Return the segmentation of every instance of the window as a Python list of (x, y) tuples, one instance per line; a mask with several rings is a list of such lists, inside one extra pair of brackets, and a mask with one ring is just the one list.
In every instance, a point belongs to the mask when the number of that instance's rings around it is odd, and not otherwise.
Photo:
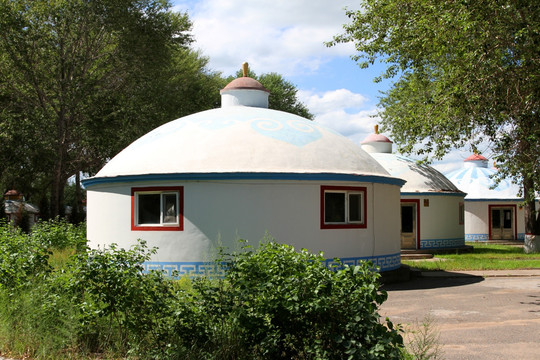
[(132, 230), (153, 231), (179, 231), (183, 230), (183, 187), (147, 187), (145, 188), (132, 188)]
[(366, 228), (366, 187), (321, 186), (321, 229), (351, 228)]
[(465, 209), (464, 204), (465, 203), (461, 202), (459, 204), (459, 225), (463, 225), (464, 223), (465, 213)]

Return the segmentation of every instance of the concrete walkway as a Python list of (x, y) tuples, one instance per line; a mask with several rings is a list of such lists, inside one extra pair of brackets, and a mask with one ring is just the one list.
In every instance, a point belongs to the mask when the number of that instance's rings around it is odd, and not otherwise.
[(394, 323), (400, 323), (410, 330), (414, 329), (426, 319), (432, 319), (434, 328), (438, 331), (444, 360), (486, 360), (509, 359), (536, 360), (540, 359), (540, 268), (531, 270), (424, 272), (418, 278), (402, 283), (389, 284), (384, 287), (388, 292), (388, 300), (381, 306), (380, 315), (389, 317)]
[(463, 271), (430, 271), (422, 272), (421, 275), (423, 277), (437, 277), (441, 278), (464, 277), (521, 277), (540, 276), (540, 269), (519, 269), (517, 270), (479, 270), (471, 271), (473, 270)]

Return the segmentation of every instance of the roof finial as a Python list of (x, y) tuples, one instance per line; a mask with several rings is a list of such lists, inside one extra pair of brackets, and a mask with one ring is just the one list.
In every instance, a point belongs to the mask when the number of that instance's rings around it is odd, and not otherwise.
[(243, 76), (243, 77), (247, 77), (248, 75), (248, 64), (249, 63), (245, 62), (242, 64)]
[(378, 129), (378, 125), (377, 123), (374, 127), (374, 130), (375, 134), (379, 134)]

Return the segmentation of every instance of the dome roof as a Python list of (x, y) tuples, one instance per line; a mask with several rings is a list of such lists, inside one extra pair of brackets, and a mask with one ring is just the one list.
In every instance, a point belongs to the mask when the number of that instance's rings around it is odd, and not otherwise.
[(473, 154), (466, 158), (464, 161), (487, 161), (487, 157), (486, 159), (484, 156), (477, 154)]
[(379, 142), (392, 143), (392, 141), (390, 140), (385, 136), (381, 134), (369, 134), (363, 142), (362, 140), (362, 144), (375, 142)]
[(381, 182), (403, 185), (403, 181), (390, 176), (387, 171), (368, 154), (347, 138), (315, 122), (296, 115), (267, 108), (268, 91), (257, 81), (244, 76), (231, 82), (221, 92), (223, 107), (190, 115), (164, 124), (135, 141), (112, 159), (94, 177), (82, 181), (86, 187), (97, 183), (139, 178), (159, 180), (167, 178), (198, 179), (255, 179), (307, 179), (345, 179), (359, 181)]
[[(491, 189), (495, 182), (491, 177), (496, 174), (496, 170), (491, 168), (487, 168), (487, 159), (480, 155), (473, 155), (465, 160), (466, 162), (464, 168), (452, 171), (445, 175), (460, 189), (468, 194), (464, 199), (484, 199), (519, 200), (518, 196), (519, 186), (504, 178), (495, 188)], [(466, 166), (476, 161), (479, 163), (475, 166)]]
[(392, 154), (392, 142), (385, 136), (378, 133), (378, 127), (376, 124), (375, 129), (375, 133), (369, 135), (362, 143), (362, 148), (366, 151), (393, 176), (407, 181), (401, 189), (401, 193), (417, 193), (415, 192), (428, 193), (432, 192), (441, 193), (462, 193), (458, 188), (441, 173), (429, 165), (421, 164), (416, 161), (400, 155)]
[(429, 165), (421, 164), (416, 161), (406, 157), (399, 155), (387, 153), (370, 153), (370, 155), (388, 171), (391, 176), (397, 177), (406, 180), (405, 184), (401, 189), (402, 193), (422, 192), (446, 193), (462, 193), (452, 182), (441, 173)]
[(254, 79), (249, 77), (244, 76), (236, 79), (230, 82), (225, 88), (220, 91), (222, 93), (228, 90), (236, 90), (241, 89), (246, 90), (258, 90), (266, 92), (269, 92), (261, 83)]
[(289, 113), (256, 107), (230, 106), (201, 112), (172, 121), (159, 127), (137, 140), (122, 151), (100, 170), (94, 178), (126, 176), (146, 174), (199, 173), (328, 173), (364, 175), (373, 175), (389, 177), (387, 172), (375, 161), (350, 140), (341, 135), (314, 122)]

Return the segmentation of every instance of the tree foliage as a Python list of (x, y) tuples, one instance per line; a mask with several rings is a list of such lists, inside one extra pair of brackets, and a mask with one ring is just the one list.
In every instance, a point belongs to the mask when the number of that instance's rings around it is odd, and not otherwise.
[(52, 216), (60, 214), (63, 208), (63, 191), (67, 178), (81, 171), (92, 173), (102, 167), (105, 161), (147, 131), (177, 117), (213, 107), (217, 99), (203, 95), (208, 87), (217, 92), (219, 75), (206, 69), (207, 60), (189, 48), (192, 39), (189, 33), (191, 23), (186, 14), (171, 12), (168, 0), (15, 0), (0, 0), (0, 135), (0, 182), (7, 186), (16, 186), (31, 199), (33, 194), (49, 192)]
[(390, 130), (401, 151), (440, 158), (454, 147), (469, 147), (475, 151), (481, 142), (489, 142), (499, 169), (499, 178), (510, 176), (523, 185), (527, 212), (526, 232), (540, 234), (540, 221), (535, 219), (534, 194), (540, 187), (540, 3), (532, 0), (440, 1), (364, 0), (361, 10), (347, 10), (350, 23), (344, 25), (344, 33), (336, 36), (329, 46), (341, 42), (353, 42), (358, 52), (353, 58), (364, 69), (379, 60), (386, 64), (386, 71), (377, 79), (399, 77), (381, 99), (382, 110), (380, 114), (384, 128)]

